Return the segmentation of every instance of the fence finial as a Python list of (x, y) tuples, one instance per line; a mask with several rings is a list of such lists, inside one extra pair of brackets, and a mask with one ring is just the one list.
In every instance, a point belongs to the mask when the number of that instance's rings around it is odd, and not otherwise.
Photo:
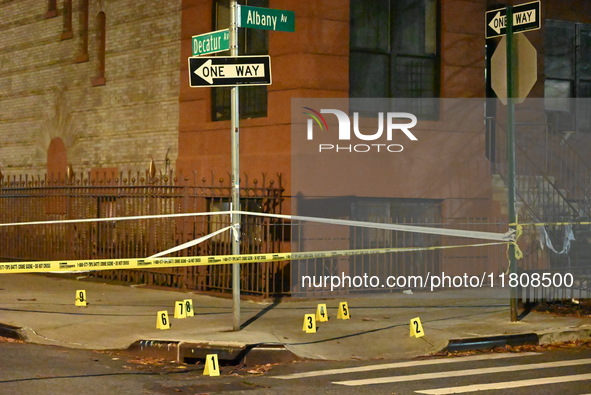
[(151, 180), (155, 177), (156, 173), (156, 169), (155, 164), (153, 158), (152, 158), (149, 165), (148, 171), (149, 179)]
[(75, 172), (74, 172), (72, 167), (70, 163), (69, 165), (68, 163), (66, 171), (66, 176), (67, 182), (71, 183), (73, 180), (75, 176)]

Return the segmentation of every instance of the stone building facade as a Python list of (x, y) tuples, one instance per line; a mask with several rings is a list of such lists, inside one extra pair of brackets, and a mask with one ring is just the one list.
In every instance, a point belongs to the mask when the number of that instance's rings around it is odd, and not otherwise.
[[(168, 0), (164, 2), (113, 0), (24, 0), (0, 2), (0, 171), (7, 173), (65, 172), (69, 164), (75, 172), (102, 169), (126, 171), (147, 168), (152, 160), (157, 171), (178, 170), (201, 174), (229, 182), (230, 156), (229, 88), (189, 88), (187, 59), (191, 54), (191, 36), (227, 27), (229, 20), (229, 0)], [(494, 95), (487, 85), (487, 49), (495, 46), (498, 39), (484, 39), (485, 10), (501, 6), (493, 0), (396, 0), (376, 2), (329, 0), (244, 0), (249, 5), (291, 10), (296, 14), (296, 32), (281, 32), (241, 28), (241, 54), (269, 54), (272, 61), (273, 85), (241, 89), (243, 108), (241, 126), (241, 174), (245, 177), (263, 173), (271, 177), (281, 173), (286, 195), (297, 194), (291, 187), (291, 98), (333, 98), (420, 95), (445, 98), (481, 98)], [(469, 150), (461, 150), (454, 140), (461, 136), (452, 130), (441, 133), (431, 131), (413, 160), (414, 172), (396, 187), (383, 191), (364, 189), (372, 198), (433, 199), (443, 201), (443, 216), (500, 215), (494, 200), (489, 159), (490, 137), (483, 128), (470, 130)], [(576, 77), (558, 77), (552, 82), (559, 87), (569, 83), (582, 96), (589, 83), (585, 69), (587, 26), (591, 21), (588, 2), (573, 0), (546, 0), (542, 2), (542, 29), (526, 33), (538, 51), (538, 78), (531, 95), (543, 98), (547, 89), (545, 61), (557, 58), (546, 56), (545, 46), (552, 35), (545, 26), (545, 20), (554, 20), (553, 29), (575, 32), (577, 67)], [(440, 164), (432, 158), (449, 158), (457, 165), (442, 176)], [(376, 66), (380, 58), (388, 59), (395, 73)], [(416, 193), (417, 180), (430, 188)], [(384, 73), (390, 83), (379, 83), (378, 73)], [(394, 166), (409, 167), (406, 158)], [(350, 195), (357, 191), (338, 191)], [(384, 6), (387, 12), (375, 11)]]
[(0, 169), (6, 174), (53, 172), (64, 174), (68, 163), (76, 173), (102, 168), (124, 171), (147, 168), (152, 159), (159, 170), (174, 169), (178, 148), (180, 27), (181, 23), (180, 0), (156, 2), (138, 1), (55, 1), (26, 0), (22, 1), (3, 1), (0, 5), (0, 126)]

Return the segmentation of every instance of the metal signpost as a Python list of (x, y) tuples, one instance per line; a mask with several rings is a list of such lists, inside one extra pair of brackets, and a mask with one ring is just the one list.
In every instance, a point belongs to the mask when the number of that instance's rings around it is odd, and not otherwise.
[[(517, 88), (516, 83), (516, 72), (517, 52), (513, 33), (539, 29), (541, 17), (540, 10), (540, 1), (528, 3), (497, 9), (486, 12), (486, 39), (506, 35), (506, 79), (507, 109), (507, 128), (508, 184), (508, 199), (509, 223), (511, 228), (516, 231), (517, 216), (515, 204), (516, 200), (515, 147), (515, 108)], [(518, 320), (518, 306), (517, 291), (516, 287), (510, 287), (510, 319), (513, 323)], [(516, 244), (509, 244), (509, 273), (517, 273)], [(525, 96), (529, 92), (521, 92)]]
[[(232, 210), (231, 221), (234, 229), (232, 237), (232, 255), (240, 255), (241, 216), (238, 212), (240, 208), (239, 149), (239, 85), (271, 85), (271, 76), (270, 59), (269, 55), (259, 56), (239, 56), (238, 39), (238, 27), (294, 32), (295, 28), (295, 14), (291, 11), (277, 10), (258, 7), (239, 6), (236, 0), (230, 0), (230, 25), (229, 29), (220, 30), (192, 37), (193, 57), (189, 57), (189, 78), (191, 87), (214, 87), (231, 86), (231, 151), (232, 173), (231, 186)], [(240, 330), (240, 263), (233, 263), (232, 268), (233, 325), (235, 331)], [(223, 51), (230, 49), (230, 57), (207, 57), (199, 56)]]
[[(234, 85), (231, 89), (231, 152), (232, 174), (231, 180), (232, 192), (231, 222), (234, 227), (232, 242), (232, 255), (240, 255), (241, 223), (241, 215), (237, 212), (240, 208), (239, 143), (239, 87)], [(232, 284), (233, 306), (233, 331), (240, 331), (240, 286), (241, 272), (240, 264), (234, 263), (232, 266)], [(230, 6), (230, 55), (235, 57), (239, 55), (238, 46), (238, 26), (236, 18), (238, 9), (238, 5), (236, 0), (232, 0)]]
[[(513, 11), (511, 6), (507, 6), (507, 44), (506, 48), (507, 52), (507, 97), (508, 107), (507, 116), (508, 126), (507, 128), (508, 148), (507, 147), (509, 179), (508, 184), (508, 206), (509, 222), (512, 229), (516, 231), (516, 223), (517, 219), (515, 203), (516, 197), (515, 184), (516, 180), (515, 169), (515, 152), (514, 113), (515, 109), (514, 96), (514, 85), (515, 55), (513, 35)], [(510, 287), (510, 320), (515, 323), (518, 319), (518, 312), (517, 291), (516, 287)], [(516, 250), (514, 243), (509, 245), (509, 273), (517, 273)]]

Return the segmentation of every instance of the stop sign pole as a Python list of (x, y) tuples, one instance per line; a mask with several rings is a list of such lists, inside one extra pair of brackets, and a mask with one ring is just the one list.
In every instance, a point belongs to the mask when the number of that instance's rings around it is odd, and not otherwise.
[[(514, 101), (515, 91), (515, 64), (516, 54), (513, 33), (513, 8), (509, 4), (506, 11), (506, 47), (507, 99), (507, 136), (508, 168), (508, 203), (509, 225), (516, 236), (517, 222), (516, 208), (515, 205), (516, 197), (515, 180), (516, 182), (515, 167), (515, 105)], [(517, 287), (510, 287), (510, 319), (512, 323), (518, 321), (518, 312)], [(516, 245), (512, 242), (509, 246), (509, 273), (517, 273)]]

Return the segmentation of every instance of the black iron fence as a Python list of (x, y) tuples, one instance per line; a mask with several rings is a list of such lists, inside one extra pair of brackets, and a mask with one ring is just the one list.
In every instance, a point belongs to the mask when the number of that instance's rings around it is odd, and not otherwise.
[[(147, 257), (209, 234), (232, 224), (229, 215), (169, 217), (173, 214), (229, 211), (231, 198), (229, 177), (172, 174), (152, 176), (148, 173), (128, 173), (90, 172), (82, 176), (69, 175), (61, 178), (17, 176), (0, 178), (0, 224), (90, 218), (108, 218), (152, 215), (156, 218), (0, 227), (0, 259), (6, 261), (59, 260)], [(368, 256), (333, 257), (300, 261), (295, 265), (288, 262), (255, 262), (242, 265), (241, 289), (243, 293), (265, 297), (291, 294), (300, 291), (291, 277), (302, 272), (314, 275), (342, 273), (353, 276), (364, 274), (380, 276), (385, 273), (397, 275), (460, 274), (467, 272), (492, 273), (496, 276), (506, 270), (507, 261), (505, 245), (444, 250), (431, 250)], [(302, 224), (269, 217), (243, 216), (241, 230), (241, 252), (246, 253), (273, 253), (291, 250), (294, 241), (295, 251), (306, 251), (319, 237), (321, 249), (355, 249), (389, 247), (421, 247), (472, 244), (480, 241), (364, 228), (353, 228), (325, 231), (323, 225), (302, 233)], [(589, 297), (590, 286), (586, 250), (577, 247), (577, 243), (587, 245), (588, 226), (584, 229), (574, 228), (576, 238), (569, 253), (558, 254), (542, 246), (539, 230), (527, 228), (519, 242), (524, 255), (519, 267), (525, 272), (574, 273), (573, 285), (553, 283), (556, 287), (538, 290), (530, 286), (523, 289), (525, 300)], [(95, 271), (87, 275), (125, 282), (224, 294), (231, 290), (231, 267), (227, 265), (135, 270)], [(241, 208), (248, 211), (279, 214), (286, 203), (280, 177), (273, 179), (263, 176), (257, 178), (245, 177), (241, 182)], [(481, 231), (504, 232), (509, 228), (504, 220), (485, 218), (405, 218), (398, 222), (409, 224)], [(171, 254), (177, 256), (225, 255), (231, 253), (232, 233), (228, 231), (189, 248)], [(566, 249), (565, 227), (554, 230), (548, 227), (548, 235), (557, 251)]]
[[(550, 125), (544, 121), (536, 123), (523, 122), (516, 125), (516, 163), (515, 186), (517, 201), (518, 219), (520, 223), (544, 223), (544, 226), (525, 226), (519, 243), (525, 257), (518, 262), (521, 278), (519, 285), (523, 292), (522, 299), (528, 302), (567, 300), (574, 298), (589, 298), (591, 294), (590, 270), (591, 254), (591, 228), (588, 224), (591, 218), (591, 169), (582, 157), (570, 145), (564, 136), (549, 131)], [(507, 139), (505, 127), (493, 118), (488, 118), (487, 123), (489, 137), (496, 137), (490, 141), (488, 156), (491, 160), (491, 170), (506, 182), (509, 176), (508, 169)], [(549, 283), (545, 280), (546, 287), (537, 281), (533, 284), (528, 280), (544, 274), (555, 281)], [(572, 275), (573, 283), (556, 282), (567, 274)]]
[[(8, 261), (97, 259), (104, 258), (147, 257), (211, 233), (231, 224), (229, 215), (172, 217), (167, 214), (214, 212), (229, 210), (231, 198), (230, 177), (202, 177), (196, 173), (151, 175), (147, 172), (126, 173), (98, 172), (94, 171), (78, 177), (71, 174), (52, 177), (26, 176), (2, 177), (0, 189), (0, 223), (97, 218), (107, 218), (154, 215), (159, 218), (0, 227), (0, 259)], [(211, 292), (224, 292), (231, 289), (231, 268), (227, 265), (140, 270), (122, 270), (89, 272), (93, 276), (134, 283)], [(289, 293), (289, 272), (287, 262), (265, 263), (255, 262), (243, 265), (241, 283), (243, 292), (265, 297)], [(245, 253), (266, 253), (281, 251), (288, 239), (283, 224), (271, 218), (244, 216), (242, 223), (242, 236), (241, 251)], [(246, 177), (241, 181), (241, 209), (269, 213), (281, 213), (284, 196), (280, 176), (272, 180), (264, 175), (256, 178)], [(231, 253), (231, 232), (226, 232), (197, 245), (173, 254), (178, 256), (219, 255)]]

